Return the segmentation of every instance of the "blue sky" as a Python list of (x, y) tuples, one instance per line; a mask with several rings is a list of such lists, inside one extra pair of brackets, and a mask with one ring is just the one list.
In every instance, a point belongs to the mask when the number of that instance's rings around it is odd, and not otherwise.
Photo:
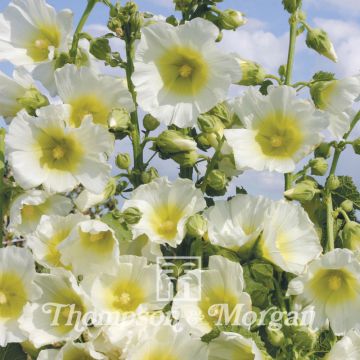
[[(308, 22), (311, 26), (324, 28), (331, 36), (339, 57), (339, 62), (334, 64), (305, 47), (303, 37), (299, 37), (294, 72), (294, 80), (307, 80), (318, 70), (334, 71), (338, 77), (342, 77), (360, 73), (360, 0), (303, 0), (303, 6), (307, 14)], [(284, 64), (286, 60), (288, 37), (288, 14), (284, 11), (280, 0), (225, 0), (220, 6), (224, 8), (233, 8), (244, 12), (249, 20), (247, 25), (234, 32), (227, 32), (221, 45), (226, 51), (239, 53), (242, 57), (260, 62), (271, 72), (275, 73), (279, 65)], [(252, 172), (248, 172), (235, 182), (238, 184), (247, 185), (253, 194), (267, 194), (272, 197), (277, 198), (281, 196), (283, 178), (279, 175), (267, 173), (256, 175)], [(88, 22), (87, 30), (97, 35), (106, 32), (105, 26), (108, 16), (108, 9), (102, 4), (97, 4)], [(173, 13), (173, 0), (138, 0), (137, 2), (141, 10), (167, 16)], [(347, 150), (339, 167), (339, 173), (352, 175), (360, 186), (360, 157), (353, 156), (352, 151)], [(74, 23), (76, 24), (86, 4), (86, 0), (47, 0), (52, 5), (57, 9), (70, 8), (74, 13)], [(11, 68), (7, 63), (0, 63), (0, 70), (10, 73)], [(4, 9), (10, 1), (0, 0), (0, 12)], [(156, 160), (156, 165), (165, 168), (164, 163)], [(128, 143), (120, 146), (122, 151), (127, 150)], [(356, 128), (355, 136), (360, 136), (360, 129)]]

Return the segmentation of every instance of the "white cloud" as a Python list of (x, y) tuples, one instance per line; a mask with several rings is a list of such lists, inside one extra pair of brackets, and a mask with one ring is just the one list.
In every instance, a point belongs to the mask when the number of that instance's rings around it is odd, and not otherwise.
[(228, 31), (224, 33), (224, 38), (221, 44), (227, 51), (235, 52), (239, 54), (242, 58), (255, 61), (260, 63), (269, 71), (276, 72), (277, 68), (286, 61), (288, 41), (288, 35), (287, 33), (277, 36), (273, 33), (265, 30), (266, 24), (256, 19), (249, 19), (248, 24), (234, 32)]
[(318, 9), (330, 8), (331, 10), (335, 10), (341, 13), (342, 14), (352, 16), (356, 16), (360, 15), (360, 4), (359, 0), (321, 0), (323, 1), (317, 0), (310, 0), (308, 4), (308, 6), (312, 6)]
[(356, 74), (360, 72), (360, 25), (354, 22), (335, 19), (314, 18), (314, 22), (317, 26), (322, 28), (327, 31), (333, 43), (339, 59), (336, 68), (338, 73), (343, 76), (347, 76)]

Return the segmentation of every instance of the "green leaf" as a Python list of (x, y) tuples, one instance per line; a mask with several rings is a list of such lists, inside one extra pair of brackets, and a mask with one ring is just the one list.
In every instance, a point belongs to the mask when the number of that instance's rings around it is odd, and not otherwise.
[(330, 81), (335, 79), (335, 74), (333, 73), (321, 71), (318, 72), (313, 75), (313, 80), (316, 81)]
[(8, 345), (4, 348), (0, 348), (0, 360), (25, 360), (27, 359), (27, 355), (23, 352), (21, 345), (16, 343), (13, 343)]
[(360, 194), (352, 178), (348, 176), (339, 176), (340, 184), (340, 185), (337, 189), (333, 191), (333, 197), (334, 205), (337, 207), (345, 200), (347, 199), (352, 201), (354, 205), (354, 209), (359, 210), (360, 210)]
[(119, 219), (115, 218), (111, 212), (109, 212), (101, 217), (101, 221), (102, 221), (107, 224), (110, 228), (114, 230), (115, 234), (115, 235), (119, 241), (131, 241), (132, 239), (132, 234), (125, 223), (121, 222)]

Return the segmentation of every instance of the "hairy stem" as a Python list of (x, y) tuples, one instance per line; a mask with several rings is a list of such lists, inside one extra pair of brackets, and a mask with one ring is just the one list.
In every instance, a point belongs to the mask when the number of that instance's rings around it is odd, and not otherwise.
[[(298, 22), (296, 13), (295, 13), (290, 17), (289, 21), (290, 25), (290, 33), (288, 53), (285, 80), (285, 85), (290, 85), (292, 78), (293, 67), (294, 65), (295, 52), (297, 33), (297, 28)], [(285, 174), (285, 191), (291, 188), (292, 184), (292, 173), (289, 173)]]
[(126, 74), (128, 89), (132, 96), (135, 107), (135, 110), (131, 114), (131, 122), (132, 126), (131, 135), (133, 151), (134, 165), (133, 172), (134, 170), (134, 181), (133, 185), (136, 187), (141, 184), (141, 173), (143, 170), (143, 149), (141, 144), (139, 124), (138, 120), (138, 116), (135, 87), (133, 83), (131, 77), (134, 71), (134, 65), (133, 61), (134, 55), (134, 41), (130, 38), (126, 43), (126, 54), (127, 58), (126, 69)]
[(78, 24), (74, 34), (71, 48), (69, 52), (71, 60), (73, 63), (75, 62), (78, 48), (78, 44), (80, 39), (80, 34), (89, 16), (98, 0), (88, 0), (88, 3), (80, 20)]

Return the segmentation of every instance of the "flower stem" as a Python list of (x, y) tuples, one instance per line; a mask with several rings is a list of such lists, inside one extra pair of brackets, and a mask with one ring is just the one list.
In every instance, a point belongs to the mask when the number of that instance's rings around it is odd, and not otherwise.
[(207, 180), (210, 173), (215, 167), (217, 161), (221, 151), (221, 149), (224, 143), (225, 139), (224, 137), (220, 139), (219, 140), (218, 145), (214, 154), (210, 161), (210, 162), (207, 167), (201, 187), (202, 192), (205, 192), (207, 184)]
[[(338, 162), (340, 158), (342, 152), (345, 148), (345, 146), (337, 146), (335, 149), (334, 155), (329, 174), (326, 182), (325, 189), (324, 193), (326, 193), (324, 197), (327, 211), (327, 241), (326, 245), (328, 252), (334, 249), (335, 238), (334, 237), (334, 226), (333, 207), (332, 196), (331, 191), (328, 186), (330, 177), (335, 174)], [(346, 141), (350, 135), (352, 131), (360, 119), (360, 110), (355, 116), (351, 123), (349, 131), (343, 136), (344, 141)]]
[(5, 129), (1, 128), (0, 131), (0, 248), (3, 247), (4, 227), (4, 198), (5, 186), (4, 182), (5, 170), (5, 154), (4, 156), (5, 148)]
[[(292, 77), (293, 68), (294, 64), (295, 52), (297, 33), (297, 27), (298, 23), (297, 14), (296, 12), (292, 14), (289, 20), (290, 26), (290, 35), (288, 52), (288, 56), (286, 70), (285, 81), (285, 85), (290, 85)], [(285, 191), (290, 189), (292, 186), (292, 173), (286, 173), (285, 176)]]
[(138, 116), (135, 87), (132, 81), (131, 77), (134, 71), (134, 65), (133, 61), (135, 49), (134, 46), (134, 42), (132, 39), (128, 38), (129, 39), (126, 43), (126, 54), (127, 58), (126, 67), (126, 74), (128, 89), (132, 96), (135, 107), (135, 110), (131, 114), (131, 122), (132, 126), (131, 135), (133, 149), (134, 165), (133, 171), (134, 173), (134, 182), (133, 184), (135, 188), (141, 184), (141, 173), (143, 169), (143, 149), (141, 144), (139, 124), (138, 120)]
[(70, 57), (73, 64), (75, 62), (78, 48), (78, 44), (80, 39), (80, 34), (90, 14), (98, 0), (88, 0), (88, 3), (80, 20), (78, 24), (74, 34), (71, 48), (69, 52)]

